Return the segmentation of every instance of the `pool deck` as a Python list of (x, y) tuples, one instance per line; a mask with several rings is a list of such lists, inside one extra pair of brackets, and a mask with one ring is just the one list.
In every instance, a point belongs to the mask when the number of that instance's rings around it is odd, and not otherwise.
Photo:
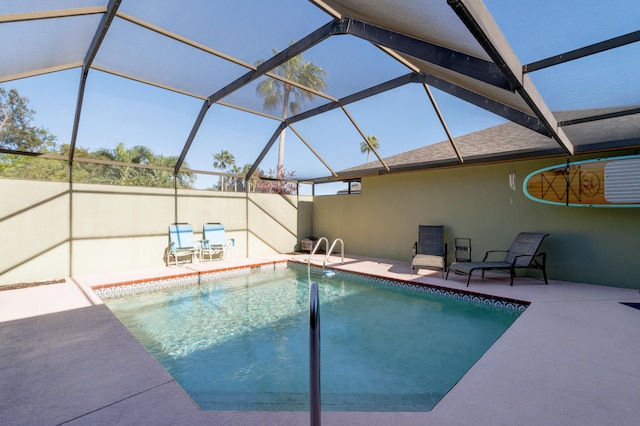
[[(466, 277), (453, 276), (446, 282), (439, 273), (421, 270), (419, 275), (411, 275), (408, 262), (348, 256), (343, 265), (331, 263), (331, 267), (380, 276), (530, 302), (530, 306), (490, 349), (429, 413), (384, 413), (322, 412), (322, 424), (327, 425), (634, 425), (639, 423), (640, 379), (640, 310), (619, 303), (640, 303), (639, 290), (580, 284), (550, 280), (550, 286), (531, 278), (516, 278), (513, 288), (508, 285), (508, 276), (488, 273), (486, 279), (472, 278), (470, 288), (465, 288)], [(3, 425), (104, 424), (169, 425), (303, 425), (309, 423), (308, 412), (202, 412), (101, 302), (89, 287), (254, 265), (289, 260), (307, 261), (308, 255), (282, 255), (269, 257), (177, 266), (148, 270), (68, 278), (65, 283), (0, 291), (0, 416)], [(338, 263), (339, 257), (333, 256), (330, 260)], [(407, 324), (418, 329), (421, 324)]]

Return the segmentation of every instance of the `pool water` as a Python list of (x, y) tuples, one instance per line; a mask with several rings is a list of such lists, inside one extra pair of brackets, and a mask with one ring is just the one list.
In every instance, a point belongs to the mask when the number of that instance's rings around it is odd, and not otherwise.
[[(253, 273), (172, 291), (162, 291), (104, 300), (114, 313), (203, 410), (297, 411), (309, 409), (308, 284), (306, 268), (287, 268), (273, 271)], [(487, 305), (388, 285), (338, 273), (333, 277), (311, 276), (319, 285), (321, 308), (321, 387), (322, 409), (328, 411), (428, 411), (441, 399), (516, 319), (520, 311), (495, 308)]]

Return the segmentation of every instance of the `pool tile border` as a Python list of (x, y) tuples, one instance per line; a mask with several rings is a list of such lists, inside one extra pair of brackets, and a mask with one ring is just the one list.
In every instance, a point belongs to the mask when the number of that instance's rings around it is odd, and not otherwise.
[(272, 261), (247, 265), (232, 266), (221, 269), (215, 270), (196, 271), (178, 274), (167, 275), (159, 277), (130, 280), (104, 284), (92, 285), (91, 288), (100, 299), (105, 299), (124, 296), (128, 296), (148, 292), (192, 286), (197, 285), (204, 281), (245, 274), (249, 273), (253, 270), (287, 268), (287, 263), (286, 259), (281, 261)]
[[(195, 271), (186, 273), (169, 275), (148, 279), (131, 280), (90, 286), (95, 294), (101, 299), (114, 298), (170, 289), (181, 288), (198, 285), (204, 281), (216, 280), (239, 275), (247, 274), (254, 270), (269, 269), (283, 269), (289, 267), (300, 269), (306, 269), (308, 264), (292, 260), (280, 260), (246, 265), (234, 266), (216, 270)], [(354, 278), (366, 278), (378, 284), (408, 289), (424, 293), (466, 301), (478, 306), (483, 306), (513, 312), (521, 313), (529, 306), (528, 302), (513, 299), (501, 298), (463, 290), (456, 290), (435, 285), (385, 277), (365, 273), (332, 269), (337, 275)], [(316, 266), (311, 266), (313, 273), (317, 275), (323, 273), (323, 269)]]
[[(353, 278), (365, 278), (379, 284), (408, 289), (420, 292), (469, 302), (476, 306), (481, 306), (511, 312), (523, 313), (530, 304), (529, 302), (487, 295), (468, 291), (448, 288), (435, 285), (379, 276), (374, 274), (369, 274), (358, 272), (339, 270), (341, 269), (332, 269), (336, 275)], [(308, 265), (295, 261), (290, 261), (289, 264), (300, 269)], [(315, 274), (320, 275), (324, 272), (321, 267), (311, 266), (312, 270)]]

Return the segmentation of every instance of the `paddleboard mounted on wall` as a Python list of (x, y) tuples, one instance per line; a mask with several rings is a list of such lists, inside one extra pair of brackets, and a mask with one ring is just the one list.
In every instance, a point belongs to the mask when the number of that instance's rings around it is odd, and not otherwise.
[(523, 183), (523, 189), (526, 196), (531, 200), (542, 203), (575, 207), (636, 208), (640, 207), (640, 155), (625, 156), (605, 158), (581, 161), (548, 167), (533, 172), (526, 177)]

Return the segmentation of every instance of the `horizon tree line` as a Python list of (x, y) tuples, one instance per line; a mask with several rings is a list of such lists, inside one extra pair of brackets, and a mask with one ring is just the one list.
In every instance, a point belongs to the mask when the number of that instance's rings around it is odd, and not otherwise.
[[(44, 128), (32, 125), (36, 112), (28, 107), (29, 99), (20, 95), (17, 90), (0, 88), (0, 148), (9, 152), (0, 153), (0, 177), (60, 181), (67, 181), (69, 172), (68, 163), (64, 160), (70, 156), (70, 144), (57, 144), (57, 137)], [(73, 181), (79, 183), (91, 183), (130, 186), (164, 187), (169, 188), (174, 186), (172, 167), (176, 164), (178, 157), (157, 154), (149, 147), (142, 145), (127, 147), (121, 141), (112, 148), (105, 147), (92, 150), (76, 146), (73, 165)], [(263, 182), (260, 177), (275, 178), (275, 172), (270, 171), (266, 173), (259, 168), (249, 184), (249, 191), (260, 192), (295, 193), (295, 184), (288, 182), (280, 183), (268, 180)], [(253, 165), (247, 164), (241, 168), (236, 165), (234, 156), (224, 149), (220, 153), (214, 154), (214, 168), (244, 176)], [(247, 184), (244, 179), (221, 175), (218, 185), (207, 189), (227, 190), (229, 185), (236, 191), (247, 191)], [(180, 172), (176, 177), (178, 188), (195, 189), (196, 174), (191, 172)], [(291, 179), (295, 173), (285, 171), (283, 177)], [(127, 166), (113, 163), (133, 164), (146, 167)], [(11, 153), (12, 150), (25, 154)], [(184, 168), (190, 168), (185, 161)]]

